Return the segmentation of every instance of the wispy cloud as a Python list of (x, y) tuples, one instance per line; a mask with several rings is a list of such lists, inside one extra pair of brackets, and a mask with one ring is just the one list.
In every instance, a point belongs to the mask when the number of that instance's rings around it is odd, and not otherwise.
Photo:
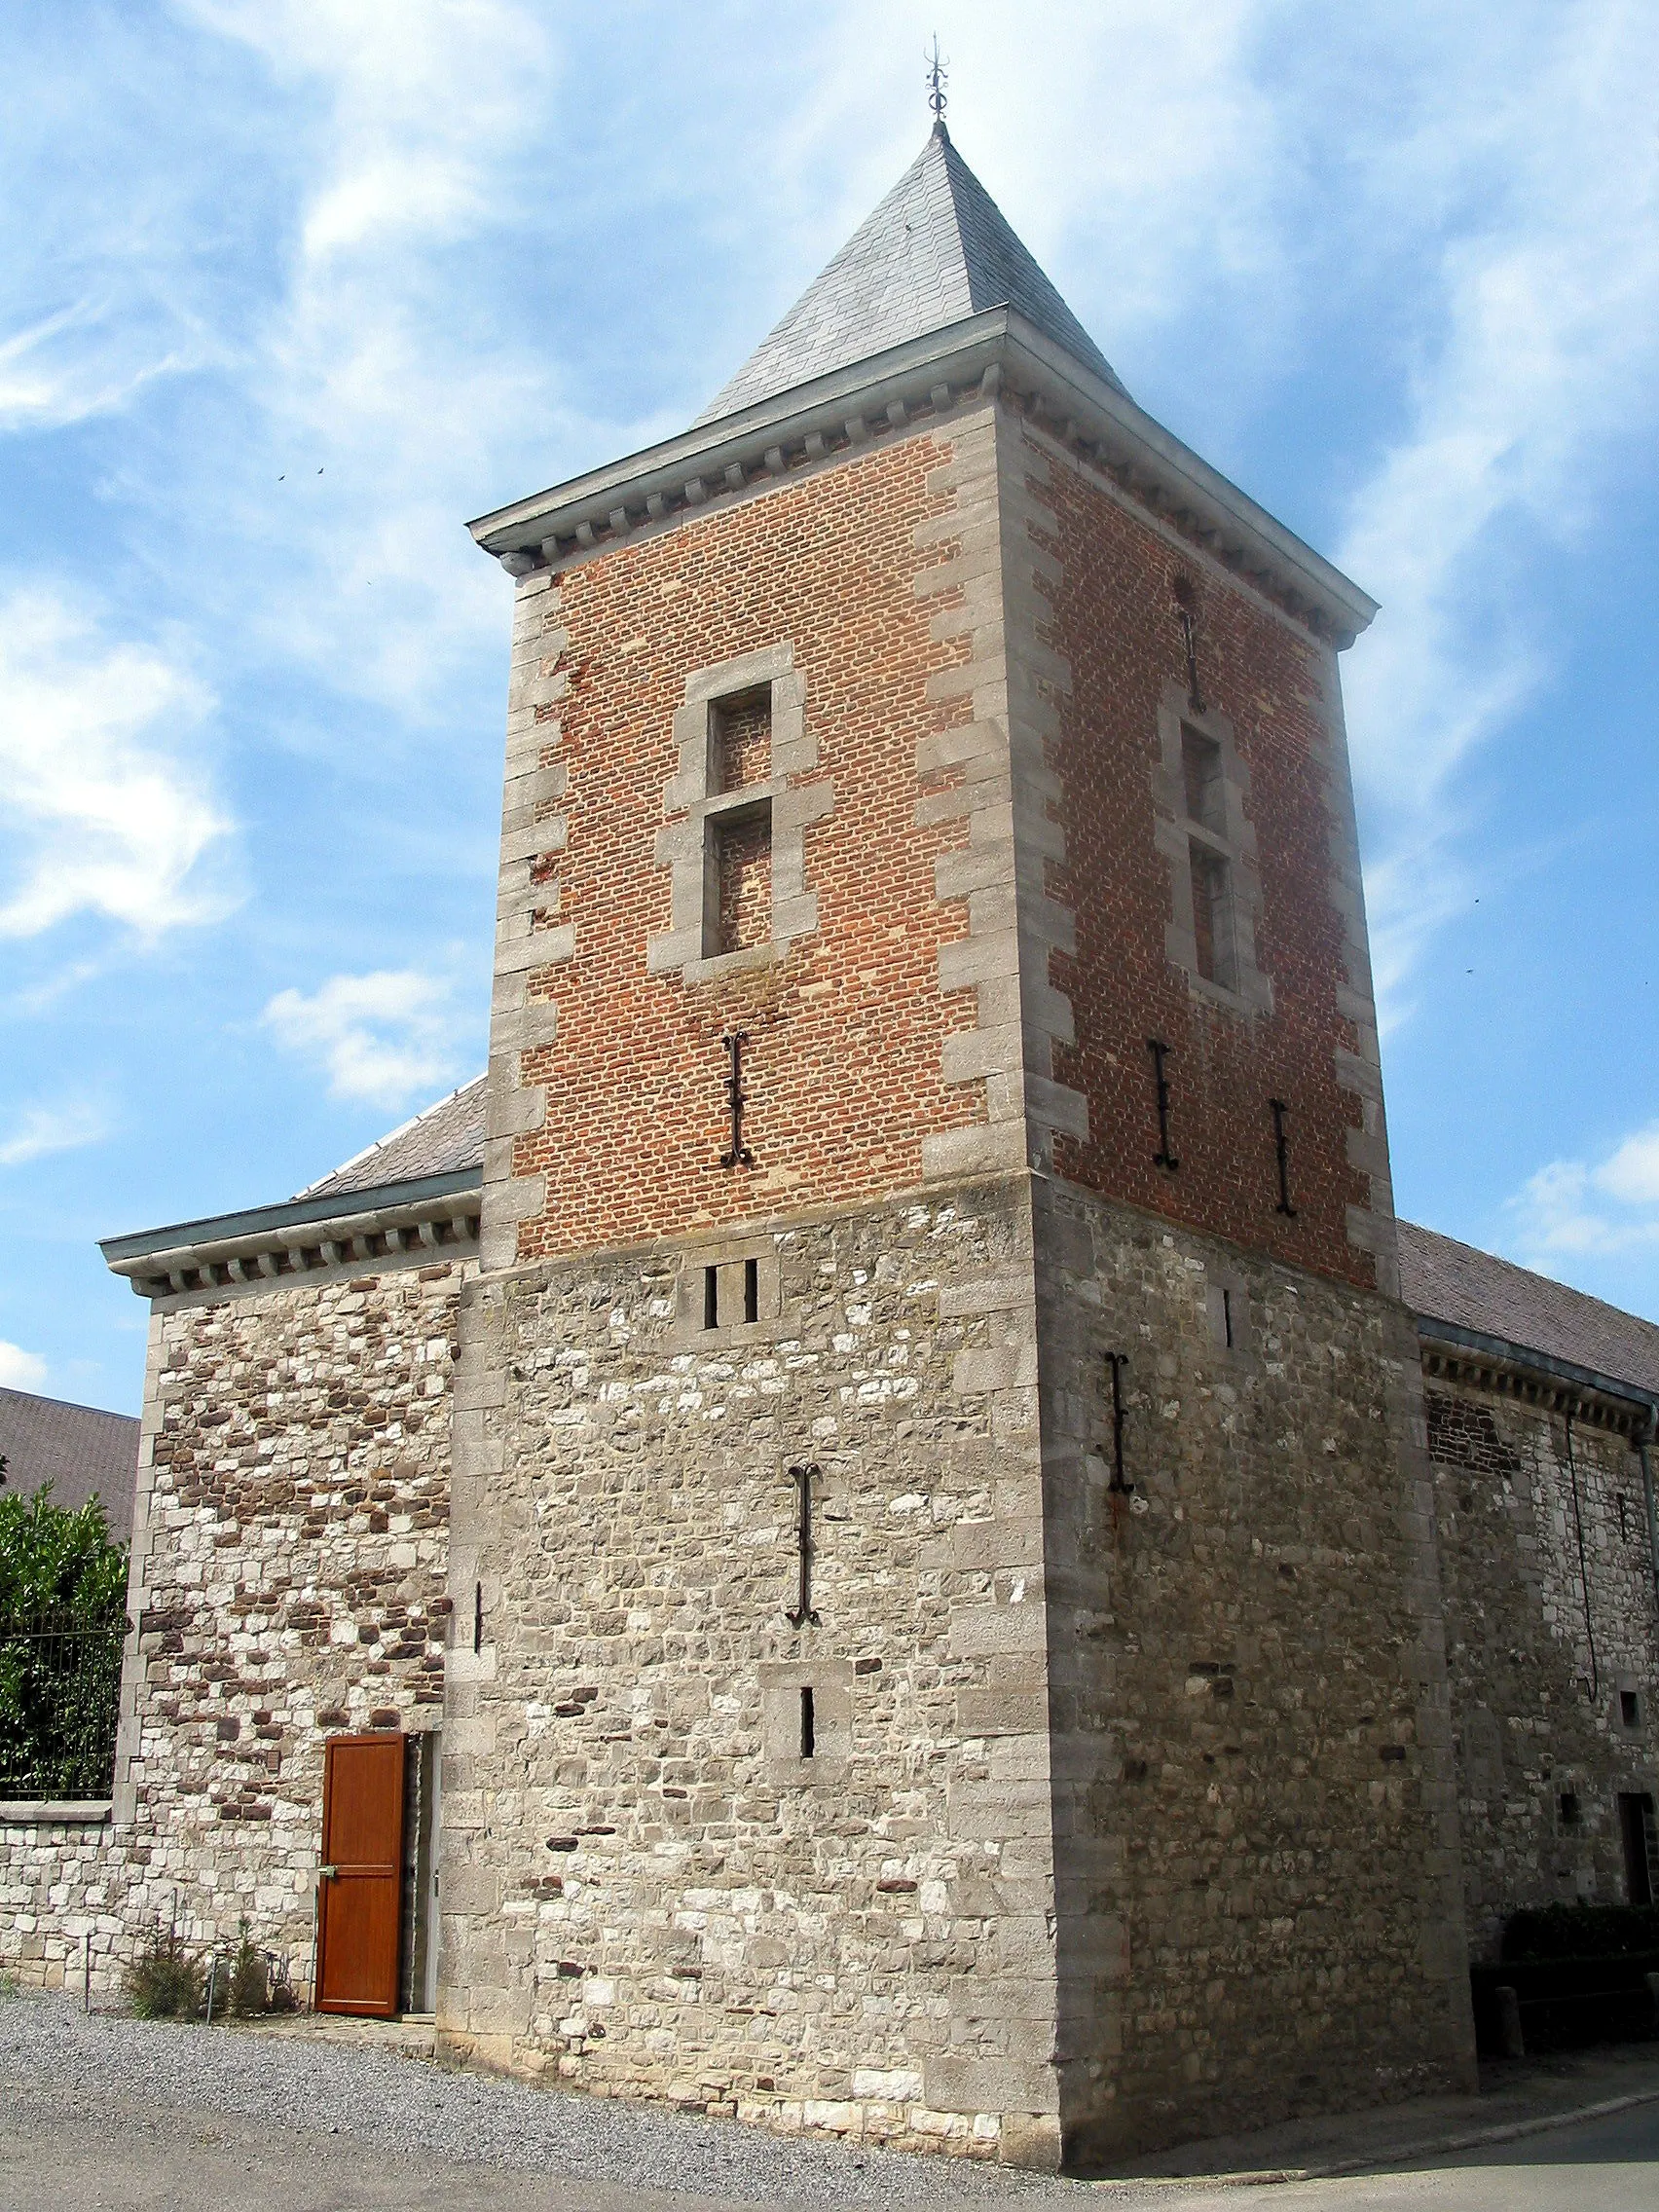
[(1575, 1159), (1555, 1161), (1532, 1175), (1506, 1206), (1518, 1255), (1548, 1272), (1557, 1272), (1575, 1259), (1606, 1258), (1659, 1247), (1659, 1121), (1630, 1133), (1598, 1163)]
[(0, 1387), (28, 1391), (38, 1391), (44, 1388), (48, 1378), (48, 1363), (43, 1357), (0, 1339)]
[(109, 1131), (108, 1118), (100, 1108), (88, 1101), (72, 1101), (56, 1106), (36, 1106), (23, 1110), (8, 1133), (0, 1137), (0, 1167), (14, 1167), (55, 1153), (78, 1149), (101, 1141)]
[(101, 915), (150, 940), (174, 927), (213, 919), (233, 903), (203, 864), (231, 826), (185, 743), (211, 711), (212, 699), (191, 671), (154, 646), (107, 640), (94, 621), (50, 589), (18, 590), (0, 604), (0, 775), (8, 801), (0, 823), (0, 937), (35, 937), (80, 912)]
[(1582, 0), (1569, 8), (1518, 10), (1511, 38), (1489, 18), (1444, 18), (1425, 55), (1444, 66), (1420, 87), (1411, 129), (1362, 150), (1370, 198), (1391, 221), (1426, 224), (1439, 233), (1438, 273), (1420, 333), (1408, 425), (1355, 498), (1339, 560), (1384, 603), (1382, 619), (1350, 655), (1346, 686), (1357, 774), (1382, 841), (1371, 877), (1380, 974), (1404, 981), (1443, 910), (1457, 903), (1456, 841), (1469, 821), (1447, 803), (1459, 768), (1513, 719), (1548, 674), (1555, 645), (1547, 608), (1532, 604), (1512, 550), (1515, 541), (1570, 543), (1588, 528), (1613, 453), (1659, 421), (1659, 168), (1650, 115), (1631, 110), (1631, 88), (1650, 82), (1659, 52), (1652, 12), (1623, 0)]
[(335, 975), (309, 996), (292, 987), (276, 995), (260, 1016), (281, 1047), (324, 1070), (332, 1096), (393, 1107), (453, 1078), (457, 1068), (458, 1025), (449, 982), (411, 971), (383, 971), (361, 976)]

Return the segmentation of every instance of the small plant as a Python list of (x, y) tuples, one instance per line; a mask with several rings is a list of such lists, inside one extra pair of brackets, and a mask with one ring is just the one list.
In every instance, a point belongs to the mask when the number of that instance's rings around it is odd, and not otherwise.
[(252, 1941), (247, 1918), (240, 1920), (240, 1943), (229, 1966), (225, 1988), (225, 2010), (240, 2017), (261, 2015), (270, 2008), (270, 1997), (267, 1963), (264, 1954)]
[(202, 1965), (189, 1954), (173, 1924), (164, 1930), (158, 1920), (150, 1930), (125, 1973), (126, 1992), (135, 2014), (142, 2018), (194, 2018), (203, 2011), (205, 1999), (205, 1980)]

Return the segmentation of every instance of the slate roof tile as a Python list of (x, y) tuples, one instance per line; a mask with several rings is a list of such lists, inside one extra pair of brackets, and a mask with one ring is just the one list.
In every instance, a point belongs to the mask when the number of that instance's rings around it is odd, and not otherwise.
[(426, 1109), (295, 1197), (303, 1198), (331, 1197), (482, 1165), (487, 1078), (481, 1075)]
[(1403, 1301), (1418, 1314), (1453, 1324), (1659, 1394), (1659, 1326), (1521, 1267), (1403, 1220), (1398, 1225)]
[(941, 123), (910, 167), (698, 419), (706, 424), (994, 307), (1008, 305), (1114, 389), (1124, 388), (1108, 362), (952, 144)]
[(131, 1536), (140, 1427), (138, 1419), (6, 1388), (0, 1388), (0, 1454), (7, 1461), (6, 1490), (28, 1496), (51, 1481), (55, 1504), (78, 1510), (94, 1494), (100, 1498), (111, 1534), (124, 1543)]

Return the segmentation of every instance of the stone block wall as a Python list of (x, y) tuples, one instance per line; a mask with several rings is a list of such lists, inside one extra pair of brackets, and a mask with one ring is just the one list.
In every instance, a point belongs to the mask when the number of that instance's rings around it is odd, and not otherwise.
[(190, 1941), (232, 1940), (244, 1914), (258, 1941), (290, 1954), (296, 1981), (310, 1973), (325, 1736), (380, 1726), (418, 1730), (440, 1725), (447, 1624), (450, 1407), (461, 1288), (473, 1263), (457, 1261), (220, 1294), (162, 1301), (153, 1314), (135, 1518), (127, 1655), (112, 1827), (99, 1833), (40, 1827), (0, 1830), (0, 1862), (11, 1866), (0, 1913), (0, 1964), (33, 1933), (25, 1924), (40, 1895), (62, 1893), (66, 1912), (101, 1912), (115, 1924), (96, 1974), (110, 1985), (147, 1920), (174, 1921)]
[(117, 1985), (120, 1966), (129, 1954), (130, 1942), (126, 1906), (129, 1884), (125, 1855), (117, 1845), (105, 1815), (76, 1819), (28, 1818), (0, 1816), (0, 1974), (16, 1977), (24, 1987), (84, 1987), (88, 1939), (92, 1946), (92, 1987), (101, 1995)]
[[(1427, 1383), (1428, 1433), (1447, 1602), (1450, 1664), (1470, 1943), (1478, 1959), (1495, 1959), (1504, 1917), (1516, 1909), (1582, 1899), (1625, 1902), (1626, 1872), (1617, 1803), (1620, 1792), (1659, 1794), (1659, 1629), (1640, 1462), (1627, 1438), (1585, 1409), (1573, 1422), (1570, 1466), (1564, 1411), (1553, 1401), (1573, 1396), (1546, 1381), (1512, 1393), (1440, 1376)], [(1638, 1698), (1637, 1725), (1622, 1720), (1621, 1691)], [(1564, 1818), (1562, 1796), (1573, 1799), (1574, 1817)]]
[[(1023, 1180), (769, 1226), (732, 1247), (765, 1243), (777, 1296), (769, 1318), (703, 1328), (703, 1269), (730, 1258), (717, 1237), (550, 1262), (480, 1282), (466, 1292), (467, 1347), (493, 1381), (482, 1409), (479, 1583), (456, 1591), (458, 1609), (484, 1594), (482, 1651), (453, 1654), (445, 1742), (441, 2032), (449, 2047), (618, 2096), (654, 2096), (760, 2121), (1051, 2164), (1057, 2155), (1045, 1636), (1028, 1202)], [(815, 1465), (814, 1620), (798, 1627), (794, 1465)], [(801, 1757), (800, 1688), (814, 1689), (819, 1743)]]
[[(1066, 2134), (1082, 2151), (1115, 2155), (1295, 2115), (1469, 2085), (1472, 2063), (1440, 1602), (1410, 1319), (1390, 1303), (1053, 1183), (1040, 1188), (1036, 1212), (1054, 1775), (1060, 2067)], [(1110, 1354), (1122, 1354), (1123, 1489), (1117, 1488)]]

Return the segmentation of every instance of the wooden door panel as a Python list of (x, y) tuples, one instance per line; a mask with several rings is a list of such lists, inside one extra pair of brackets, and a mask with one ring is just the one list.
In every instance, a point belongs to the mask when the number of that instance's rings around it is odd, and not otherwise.
[(404, 1739), (400, 1733), (379, 1732), (373, 1735), (337, 1737), (326, 1740), (315, 2005), (319, 2010), (388, 2016), (397, 2010), (402, 1882)]

